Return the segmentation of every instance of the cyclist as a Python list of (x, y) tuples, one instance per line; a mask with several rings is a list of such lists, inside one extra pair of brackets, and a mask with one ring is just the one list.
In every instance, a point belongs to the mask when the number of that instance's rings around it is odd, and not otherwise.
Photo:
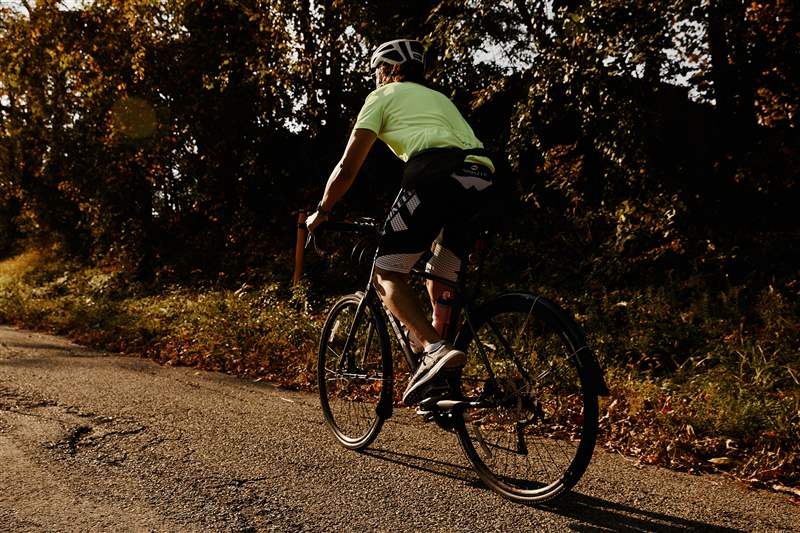
[(342, 157), (329, 176), (322, 199), (306, 223), (310, 233), (329, 216), (333, 207), (351, 186), (375, 140), (380, 139), (401, 159), (406, 161), (402, 187), (387, 216), (376, 255), (374, 282), (385, 305), (410, 331), (424, 349), (419, 366), (403, 395), (404, 404), (411, 405), (422, 400), (427, 387), (443, 368), (459, 368), (466, 363), (466, 355), (443, 339), (449, 311), (449, 292), (444, 284), (429, 281), (427, 289), (434, 309), (431, 325), (407, 281), (410, 270), (424, 252), (429, 249), (434, 253), (426, 266), (427, 271), (441, 278), (455, 281), (470, 243), (463, 222), (487, 203), (496, 189), (492, 182), (494, 167), (469, 125), (454, 105), (445, 95), (428, 87), (425, 82), (425, 48), (418, 40), (397, 39), (379, 45), (371, 56), (370, 69), (374, 71), (377, 88), (366, 97)]

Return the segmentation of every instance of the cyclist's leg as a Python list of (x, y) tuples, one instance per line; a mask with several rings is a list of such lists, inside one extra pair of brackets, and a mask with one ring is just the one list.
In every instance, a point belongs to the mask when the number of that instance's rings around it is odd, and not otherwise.
[(375, 282), (379, 296), (392, 314), (400, 320), (421, 343), (423, 347), (427, 347), (441, 339), (423, 312), (416, 294), (407, 282), (408, 275), (402, 273), (386, 270), (376, 266), (375, 273)]
[(378, 249), (375, 265), (375, 281), (380, 296), (392, 314), (405, 323), (424, 345), (425, 352), (403, 396), (404, 403), (411, 405), (420, 401), (439, 372), (446, 368), (461, 366), (466, 360), (465, 354), (444, 342), (428, 321), (413, 291), (407, 284), (407, 275), (422, 253), (429, 247), (447, 219), (454, 215), (450, 202), (437, 185), (412, 191), (401, 191), (387, 219)]
[[(433, 254), (426, 266), (426, 271), (444, 279), (455, 282), (460, 274), (461, 268), (469, 253), (473, 243), (474, 233), (478, 228), (469, 223), (471, 218), (493, 202), (496, 189), (491, 182), (492, 176), (484, 166), (466, 163), (462, 169), (454, 173), (449, 181), (451, 195), (454, 204), (458, 206), (459, 216), (445, 221), (443, 228), (433, 245)], [(440, 335), (444, 335), (449, 316), (449, 308), (452, 295), (450, 287), (442, 283), (431, 280), (426, 284), (433, 309), (434, 327)]]
[[(444, 244), (445, 232), (444, 228), (432, 246), (432, 255), (426, 265), (426, 271), (439, 277), (453, 282), (457, 281), (460, 272), (462, 261), (460, 253), (456, 253), (452, 250), (460, 247)], [(426, 285), (433, 311), (432, 316), (433, 327), (438, 334), (443, 337), (447, 336), (446, 328), (451, 321), (451, 309), (453, 297), (453, 289), (441, 281), (427, 280)], [(451, 229), (446, 233), (453, 233)]]
[(450, 214), (448, 209), (437, 205), (441, 195), (434, 186), (413, 191), (402, 189), (398, 195), (387, 217), (376, 256), (375, 267), (375, 283), (381, 298), (392, 313), (411, 330), (418, 339), (426, 346), (441, 339), (429, 323), (415, 294), (407, 283), (408, 274), (421, 255), (428, 249)]

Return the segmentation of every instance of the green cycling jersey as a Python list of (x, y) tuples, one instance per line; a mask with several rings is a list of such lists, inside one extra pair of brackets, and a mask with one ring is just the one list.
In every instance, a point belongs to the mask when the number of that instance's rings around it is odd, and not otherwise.
[[(453, 103), (444, 94), (414, 82), (393, 82), (381, 86), (368, 95), (356, 121), (355, 128), (373, 131), (401, 160), (406, 161), (418, 152), (432, 148), (453, 147), (465, 149), (483, 148), (483, 144), (475, 135), (472, 129)], [(494, 172), (494, 165), (488, 157), (469, 155), (465, 161), (484, 165)]]

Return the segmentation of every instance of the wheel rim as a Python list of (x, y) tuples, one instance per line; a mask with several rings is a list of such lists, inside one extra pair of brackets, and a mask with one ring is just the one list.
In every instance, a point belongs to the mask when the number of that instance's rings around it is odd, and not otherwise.
[(468, 361), (463, 373), (462, 384), (464, 396), (472, 399), (479, 398), (493, 403), (497, 408), (472, 409), (465, 412), (465, 447), (471, 447), (479, 473), (496, 490), (513, 499), (533, 500), (550, 498), (573, 485), (586, 467), (594, 445), (596, 410), (596, 398), (584, 395), (574, 361), (574, 346), (535, 314), (534, 300), (523, 308), (496, 314), (478, 326), (477, 337), (483, 345), (495, 376), (492, 380), (480, 359), (476, 342), (471, 342), (467, 351)]
[(357, 306), (356, 302), (349, 302), (327, 321), (321, 346), (319, 384), (323, 411), (336, 437), (345, 445), (356, 446), (371, 438), (381, 420), (375, 410), (386, 382), (383, 372), (381, 344), (369, 308), (361, 320), (352, 346), (348, 351), (351, 357), (343, 356), (346, 339), (353, 323)]

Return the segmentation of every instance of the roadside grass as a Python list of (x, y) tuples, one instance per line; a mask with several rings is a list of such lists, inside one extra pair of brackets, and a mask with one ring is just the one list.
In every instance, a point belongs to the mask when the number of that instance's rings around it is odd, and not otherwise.
[[(786, 293), (771, 286), (743, 300), (740, 287), (714, 293), (699, 289), (654, 288), (624, 293), (588, 292), (565, 303), (587, 327), (602, 362), (612, 395), (602, 403), (600, 444), (609, 450), (636, 457), (637, 461), (695, 473), (722, 472), (756, 485), (800, 493), (800, 320), (797, 305)], [(184, 365), (277, 382), (285, 387), (313, 389), (316, 342), (330, 299), (306, 283), (292, 289), (283, 275), (232, 287), (220, 283), (201, 286), (161, 285), (145, 287), (120, 270), (64, 263), (41, 251), (29, 251), (0, 262), (0, 322), (67, 335), (81, 343), (109, 351), (149, 357), (166, 365)], [(547, 287), (536, 287), (547, 296)]]
[(643, 377), (638, 373), (612, 367), (607, 378), (611, 385), (612, 396), (601, 415), (601, 439), (606, 449), (637, 457), (642, 464), (660, 465), (693, 473), (723, 471), (754, 484), (775, 488), (774, 484), (797, 487), (800, 456), (798, 448), (800, 396), (796, 392), (766, 391), (754, 384), (734, 379), (726, 369), (694, 370), (691, 378), (654, 380)]
[(83, 344), (109, 351), (149, 357), (163, 364), (196, 366), (203, 369), (278, 381), (285, 386), (294, 387), (305, 386), (310, 379), (320, 319), (307, 313), (286, 284), (269, 280), (258, 286), (243, 284), (237, 288), (168, 286), (149, 293), (142, 285), (131, 281), (124, 272), (63, 264), (38, 251), (30, 251), (0, 263), (0, 322), (66, 335)]
[[(638, 457), (643, 464), (655, 464), (691, 472), (725, 472), (750, 483), (800, 495), (800, 318), (796, 304), (784, 292), (770, 286), (754, 293), (744, 305), (740, 286), (713, 294), (695, 290), (691, 296), (674, 297), (667, 288), (654, 289), (648, 294), (630, 295), (601, 302), (591, 315), (609, 317), (614, 325), (592, 341), (608, 354), (604, 363), (612, 395), (601, 415), (601, 439), (608, 449)], [(638, 353), (637, 364), (630, 364), (631, 357), (618, 356), (624, 349)], [(624, 308), (624, 323), (620, 322), (620, 307)], [(589, 331), (602, 330), (593, 323)]]

